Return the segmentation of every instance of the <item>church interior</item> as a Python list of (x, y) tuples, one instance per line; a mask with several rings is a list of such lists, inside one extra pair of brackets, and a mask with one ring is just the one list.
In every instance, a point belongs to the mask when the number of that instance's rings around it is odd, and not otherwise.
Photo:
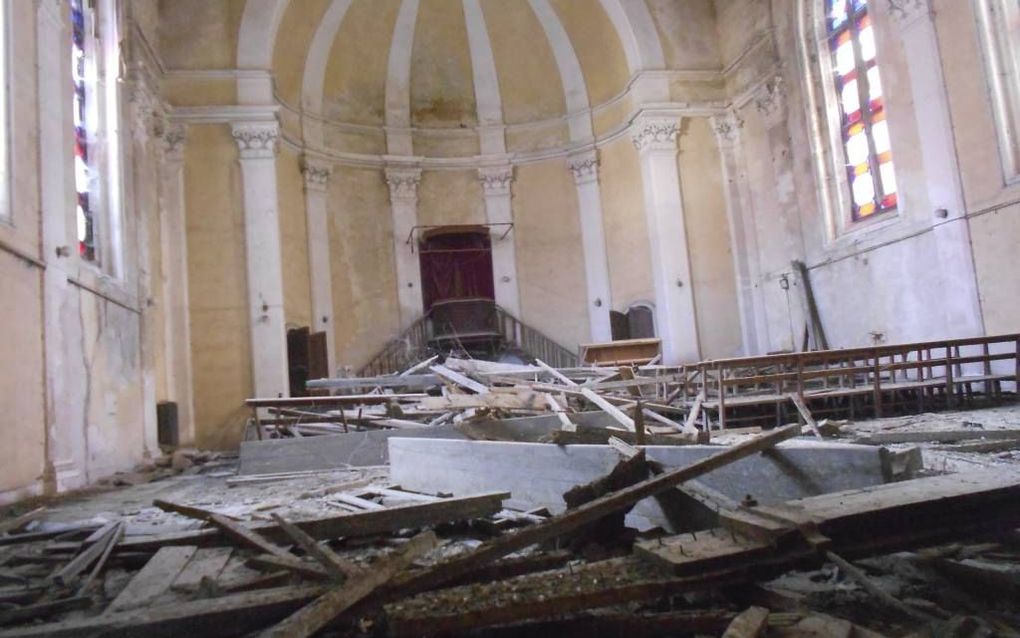
[(1010, 0), (0, 0), (0, 345), (0, 636), (310, 635), (973, 636), (1020, 636), (1020, 387), (1020, 5)]

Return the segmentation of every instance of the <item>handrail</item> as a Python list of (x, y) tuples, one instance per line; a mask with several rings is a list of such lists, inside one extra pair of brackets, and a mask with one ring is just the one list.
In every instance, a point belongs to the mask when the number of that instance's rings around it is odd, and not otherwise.
[[(375, 376), (399, 371), (434, 354), (430, 341), (436, 336), (437, 330), (430, 310), (417, 319), (397, 337), (388, 342), (371, 360), (358, 371), (358, 376)], [(576, 354), (556, 342), (538, 330), (523, 322), (495, 303), (490, 302), (494, 312), (495, 332), (502, 336), (507, 344), (516, 347), (529, 357), (536, 357), (555, 367), (575, 367), (578, 360)]]

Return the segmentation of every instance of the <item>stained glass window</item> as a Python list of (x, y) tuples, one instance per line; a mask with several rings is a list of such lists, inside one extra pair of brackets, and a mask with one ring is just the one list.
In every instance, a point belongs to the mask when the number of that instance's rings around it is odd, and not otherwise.
[(897, 207), (897, 190), (885, 110), (884, 99), (878, 66), (874, 31), (868, 11), (868, 0), (824, 0), (827, 6), (826, 23), (829, 46), (831, 50), (837, 100), (840, 112), (844, 159), (846, 164), (852, 204), (852, 218), (857, 221)]
[(94, 60), (89, 54), (93, 47), (91, 32), (93, 15), (87, 0), (70, 0), (72, 39), (73, 120), (75, 137), (74, 144), (74, 178), (77, 197), (76, 214), (78, 247), (80, 256), (87, 261), (96, 261), (96, 227), (91, 192), (94, 181), (94, 166), (91, 149), (94, 137), (96, 116), (93, 109), (92, 97), (96, 74)]

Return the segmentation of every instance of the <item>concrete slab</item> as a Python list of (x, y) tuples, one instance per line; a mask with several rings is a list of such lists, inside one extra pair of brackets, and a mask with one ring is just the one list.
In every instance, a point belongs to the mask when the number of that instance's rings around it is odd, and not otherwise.
[[(395, 438), (388, 440), (392, 480), (406, 489), (461, 494), (500, 490), (513, 492), (507, 506), (522, 509), (547, 506), (553, 512), (564, 511), (562, 494), (573, 486), (588, 482), (608, 473), (619, 460), (618, 454), (607, 445), (577, 445), (563, 446), (535, 443)], [(761, 504), (770, 504), (835, 491), (881, 484), (889, 477), (888, 454), (882, 448), (849, 444), (797, 440), (782, 443), (773, 451), (739, 461), (701, 477), (703, 483), (738, 501), (749, 494)], [(718, 452), (720, 446), (692, 445), (688, 446), (647, 446), (648, 456), (668, 467), (683, 466)], [(641, 529), (660, 526), (677, 531), (654, 499), (647, 499), (637, 505), (628, 517), (628, 524)]]

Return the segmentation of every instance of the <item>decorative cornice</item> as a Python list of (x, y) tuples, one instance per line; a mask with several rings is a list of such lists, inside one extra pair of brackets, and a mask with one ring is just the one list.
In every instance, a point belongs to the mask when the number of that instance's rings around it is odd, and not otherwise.
[(631, 131), (632, 140), (634, 145), (639, 151), (654, 150), (676, 150), (676, 139), (679, 133), (680, 125), (678, 118), (654, 118), (642, 117), (635, 121)]
[(785, 89), (782, 76), (777, 75), (763, 84), (758, 90), (754, 99), (756, 108), (768, 128), (773, 128), (783, 121), (785, 113)]
[(735, 145), (739, 141), (740, 131), (743, 127), (744, 123), (738, 116), (731, 112), (725, 114), (711, 117), (710, 121), (720, 147)]
[(417, 202), (417, 189), (420, 182), (422, 172), (420, 168), (404, 167), (397, 168), (393, 167), (389, 167), (385, 169), (385, 178), (389, 187), (391, 202)]
[(594, 148), (568, 157), (568, 165), (577, 184), (588, 183), (588, 182), (597, 181), (599, 161), (597, 152)]
[(301, 168), (304, 178), (305, 188), (307, 191), (326, 192), (329, 178), (332, 172), (332, 166), (328, 163), (307, 157), (303, 157)]
[(186, 130), (184, 126), (179, 124), (170, 124), (162, 136), (163, 150), (164, 158), (169, 161), (182, 161), (186, 139)]
[(931, 9), (929, 0), (887, 0), (889, 14), (900, 29), (908, 27), (923, 16), (930, 16)]
[(512, 165), (484, 167), (478, 168), (478, 173), (485, 196), (509, 196), (511, 192), (511, 184), (513, 180), (513, 169)]
[(276, 143), (279, 136), (279, 127), (276, 121), (251, 122), (233, 123), (232, 128), (232, 135), (238, 145), (242, 159), (263, 159), (275, 157)]

